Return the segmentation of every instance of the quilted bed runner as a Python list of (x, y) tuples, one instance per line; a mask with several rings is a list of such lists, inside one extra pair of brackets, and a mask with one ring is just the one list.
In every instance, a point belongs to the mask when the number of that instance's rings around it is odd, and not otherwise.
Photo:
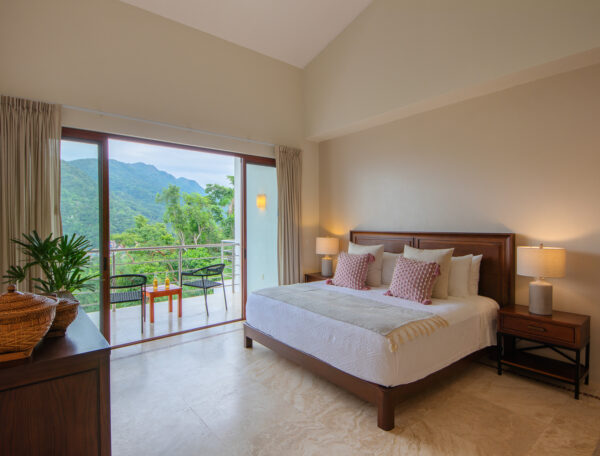
[(418, 337), (429, 335), (437, 329), (443, 327), (448, 326), (448, 322), (443, 318), (430, 312), (388, 304), (365, 298), (315, 286), (308, 283), (297, 284), (263, 289), (253, 293), (280, 301), (332, 319), (354, 325), (379, 334), (387, 339), (389, 350), (394, 353), (400, 344)]

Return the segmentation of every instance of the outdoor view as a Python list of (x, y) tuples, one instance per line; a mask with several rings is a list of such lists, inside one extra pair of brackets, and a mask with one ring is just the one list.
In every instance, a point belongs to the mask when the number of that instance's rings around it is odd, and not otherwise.
[[(137, 142), (109, 139), (109, 176), (111, 275), (141, 274), (147, 277), (147, 284), (151, 287), (154, 279), (162, 286), (167, 278), (173, 286), (181, 283), (181, 273), (217, 263), (225, 263), (224, 276), (228, 296), (240, 290), (239, 242), (241, 230), (236, 218), (240, 197), (235, 185), (239, 170), (239, 159), (227, 156)], [(62, 140), (61, 210), (64, 233), (84, 234), (97, 250), (99, 245), (98, 148), (95, 144)], [(98, 281), (96, 291), (81, 291), (76, 295), (88, 313), (99, 311)], [(184, 309), (187, 314), (205, 309), (201, 289), (183, 286), (184, 303), (189, 297), (200, 296), (195, 304), (185, 305)], [(135, 307), (135, 317), (139, 334), (140, 305), (138, 301), (121, 303), (113, 307), (120, 309)], [(208, 292), (220, 296), (219, 310), (224, 309), (222, 288), (217, 288)], [(98, 256), (96, 252), (94, 268), (98, 269)], [(156, 298), (157, 303), (168, 298)], [(167, 308), (159, 304), (155, 307)]]

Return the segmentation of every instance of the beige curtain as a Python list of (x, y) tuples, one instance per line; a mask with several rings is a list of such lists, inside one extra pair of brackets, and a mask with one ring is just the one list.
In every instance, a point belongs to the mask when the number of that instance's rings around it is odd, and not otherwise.
[[(0, 97), (0, 276), (3, 276), (10, 265), (24, 264), (25, 260), (20, 252), (11, 241), (12, 238), (21, 238), (23, 233), (29, 233), (35, 229), (42, 236), (52, 233), (56, 236), (63, 234), (60, 212), (60, 145), (61, 131), (60, 106), (46, 103), (4, 96)], [(34, 290), (30, 278), (18, 286), (20, 290)], [(7, 285), (1, 284), (0, 291), (5, 291)]]
[(285, 285), (301, 282), (300, 251), (301, 183), (301, 150), (283, 146), (275, 146), (275, 152), (277, 172), (278, 196), (278, 247), (279, 285)]

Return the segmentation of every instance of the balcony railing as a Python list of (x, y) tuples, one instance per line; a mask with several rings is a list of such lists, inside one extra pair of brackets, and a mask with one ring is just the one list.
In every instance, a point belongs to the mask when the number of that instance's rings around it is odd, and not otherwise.
[[(181, 284), (182, 272), (195, 269), (219, 262), (226, 265), (224, 272), (225, 287), (230, 287), (233, 294), (236, 289), (236, 284), (240, 284), (241, 274), (239, 244), (232, 240), (223, 240), (219, 243), (209, 244), (179, 245), (139, 247), (118, 247), (110, 249), (110, 271), (111, 275), (131, 273), (141, 274), (147, 276), (149, 285), (156, 276), (161, 284), (168, 273), (171, 283)], [(97, 306), (99, 281), (96, 281), (96, 291), (85, 291), (77, 292), (76, 296), (81, 302), (84, 307)], [(99, 250), (91, 250), (90, 255), (94, 257), (93, 264), (96, 269), (99, 264)], [(90, 307), (88, 311), (93, 311), (97, 309)]]

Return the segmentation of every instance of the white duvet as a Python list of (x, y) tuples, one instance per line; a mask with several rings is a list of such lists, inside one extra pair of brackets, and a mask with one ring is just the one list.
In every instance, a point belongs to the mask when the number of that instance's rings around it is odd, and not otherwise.
[[(385, 386), (394, 386), (410, 383), (423, 378), (482, 348), (495, 344), (495, 332), (498, 304), (492, 299), (480, 296), (471, 296), (464, 298), (450, 297), (446, 300), (436, 299), (425, 309), (443, 317), (450, 325), (438, 329), (428, 336), (418, 337), (399, 346), (395, 353), (389, 352), (387, 339), (377, 333), (343, 322), (338, 321), (264, 296), (250, 294), (247, 301), (246, 310), (247, 323), (253, 327), (292, 347), (317, 358), (343, 371), (362, 379)], [(321, 282), (312, 284), (344, 293), (356, 295), (383, 302), (416, 309), (424, 309), (422, 304), (383, 295), (387, 288), (382, 287), (364, 291), (331, 286)]]

